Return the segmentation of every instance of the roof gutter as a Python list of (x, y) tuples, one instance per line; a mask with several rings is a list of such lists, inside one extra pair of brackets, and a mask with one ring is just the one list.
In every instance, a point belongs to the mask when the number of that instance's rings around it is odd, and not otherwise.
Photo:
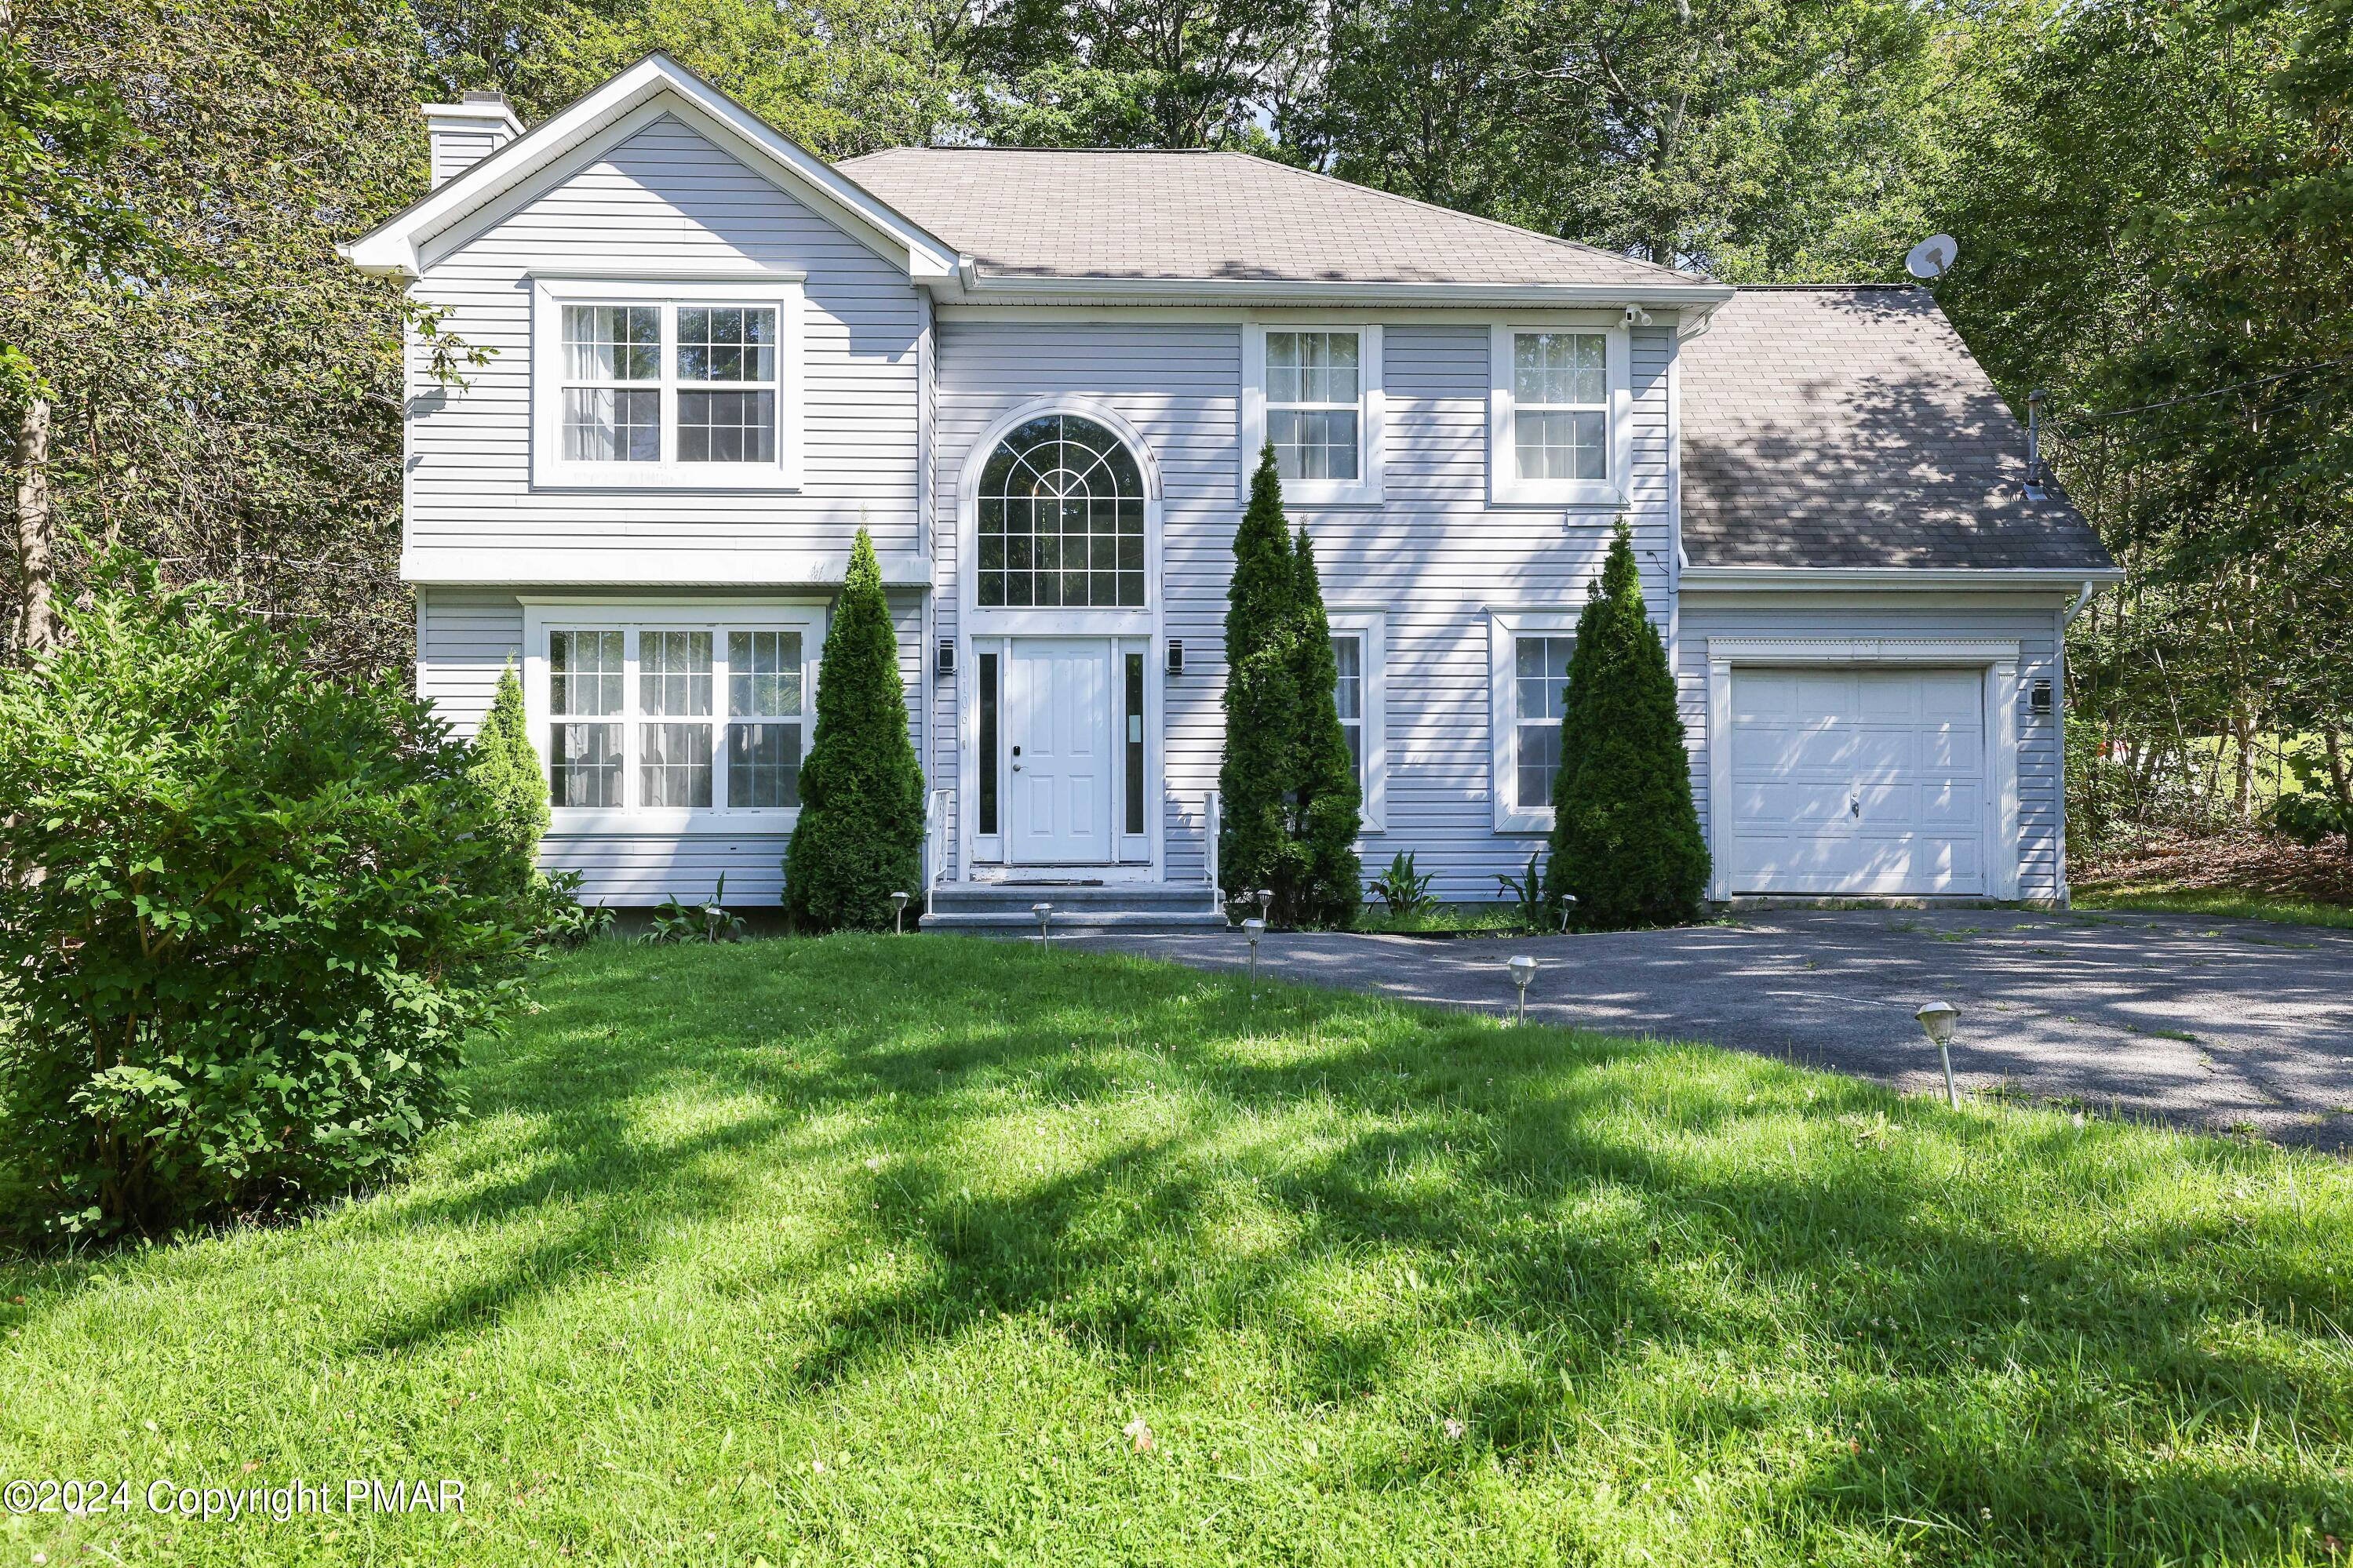
[(1739, 567), (1689, 565), (1680, 574), (1683, 591), (1772, 590), (1799, 592), (1867, 588), (1926, 589), (2083, 588), (2086, 596), (2096, 584), (2123, 582), (2125, 574), (2121, 568)]
[(960, 302), (1021, 304), (1111, 303), (1166, 304), (1285, 304), (1402, 306), (1430, 308), (1484, 306), (1621, 309), (1628, 306), (1709, 312), (1735, 296), (1731, 287), (1714, 283), (1464, 285), (1460, 283), (1302, 279), (1011, 277), (989, 273), (974, 265), (959, 268), (954, 299)]

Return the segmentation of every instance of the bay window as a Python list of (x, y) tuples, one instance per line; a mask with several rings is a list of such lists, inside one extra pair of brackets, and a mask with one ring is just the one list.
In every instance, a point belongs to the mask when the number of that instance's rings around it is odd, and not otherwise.
[(595, 605), (533, 605), (527, 608), (526, 689), (535, 737), (543, 741), (556, 830), (691, 829), (696, 824), (788, 826), (800, 804), (799, 773), (807, 741), (809, 684), (822, 634), (822, 609), (812, 605), (623, 612)]
[(791, 489), (797, 481), (799, 283), (770, 278), (734, 283), (536, 279), (534, 483), (568, 487)]

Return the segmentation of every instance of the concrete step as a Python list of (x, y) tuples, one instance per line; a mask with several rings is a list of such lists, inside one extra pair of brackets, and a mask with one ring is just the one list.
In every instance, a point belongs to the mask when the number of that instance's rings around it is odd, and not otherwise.
[(925, 929), (936, 931), (1033, 931), (1038, 924), (1034, 906), (1042, 902), (1053, 905), (1052, 928), (1057, 934), (1077, 934), (1086, 931), (1219, 929), (1226, 925), (1225, 916), (1212, 900), (1213, 889), (1202, 882), (965, 882), (944, 884), (934, 890)]

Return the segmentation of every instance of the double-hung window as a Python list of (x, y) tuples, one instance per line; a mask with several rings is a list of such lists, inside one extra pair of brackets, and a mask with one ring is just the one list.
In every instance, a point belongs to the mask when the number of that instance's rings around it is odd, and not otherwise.
[(1385, 831), (1387, 755), (1385, 730), (1385, 614), (1378, 610), (1335, 608), (1328, 612), (1335, 668), (1335, 706), (1355, 764), (1361, 797), (1360, 816), (1365, 832)]
[(1566, 704), (1577, 615), (1573, 610), (1491, 610), (1491, 700), (1493, 704), (1494, 826), (1503, 832), (1541, 832), (1551, 826), (1553, 792), (1559, 770), (1561, 722)]
[(1630, 454), (1629, 336), (1621, 328), (1539, 323), (1497, 325), (1493, 331), (1490, 462), (1493, 499), (1499, 502), (1615, 505), (1623, 501)]
[(1245, 499), (1263, 444), (1271, 444), (1287, 504), (1375, 504), (1382, 496), (1383, 405), (1381, 331), (1377, 325), (1324, 325), (1269, 322), (1244, 326), (1243, 449), (1240, 455), (1240, 492)]
[(798, 481), (800, 284), (773, 278), (735, 283), (538, 279), (534, 323), (534, 483), (567, 488), (792, 489)]
[(597, 606), (532, 605), (527, 613), (527, 699), (546, 762), (555, 829), (593, 830), (747, 826), (787, 829), (800, 804), (799, 773), (808, 737), (810, 681), (821, 637), (822, 610), (813, 606), (617, 613)]

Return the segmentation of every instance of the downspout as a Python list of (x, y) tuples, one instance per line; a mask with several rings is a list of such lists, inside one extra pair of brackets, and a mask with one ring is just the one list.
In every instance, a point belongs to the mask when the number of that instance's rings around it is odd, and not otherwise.
[(2059, 824), (2060, 840), (2058, 904), (2061, 909), (2072, 908), (2072, 889), (2066, 849), (2065, 719), (2064, 680), (2065, 677), (2065, 635), (2085, 608), (2096, 590), (2096, 583), (2087, 579), (2083, 584), (2079, 595), (2063, 617), (2058, 642), (2058, 668), (2054, 672), (2057, 698), (2053, 705), (2053, 721), (2057, 724), (2061, 765), (2061, 785), (2059, 791)]
[(2078, 597), (2063, 620), (2062, 633), (2070, 628), (2084, 609), (2096, 589), (2095, 582), (2086, 580), (2083, 584)]

